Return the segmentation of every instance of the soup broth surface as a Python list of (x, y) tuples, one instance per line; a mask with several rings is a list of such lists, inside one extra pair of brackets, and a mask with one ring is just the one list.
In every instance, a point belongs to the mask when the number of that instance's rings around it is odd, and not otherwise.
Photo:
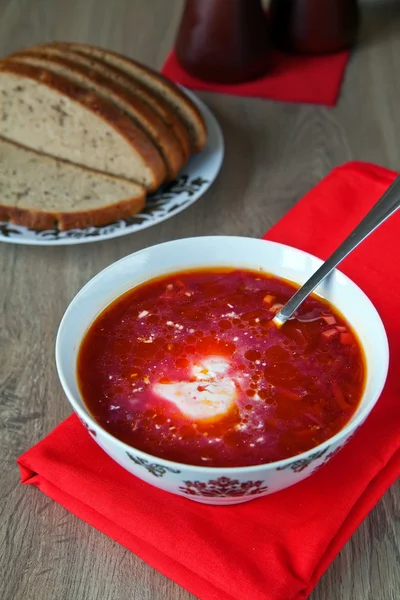
[(305, 301), (294, 318), (278, 329), (270, 321), (297, 288), (287, 281), (264, 273), (245, 270), (208, 269), (171, 274), (148, 282), (129, 291), (110, 304), (91, 325), (81, 345), (77, 361), (78, 381), (83, 398), (94, 419), (111, 434), (130, 445), (155, 456), (187, 464), (217, 467), (249, 466), (281, 460), (315, 447), (341, 430), (357, 409), (364, 388), (365, 368), (361, 346), (350, 326), (332, 306), (317, 296), (312, 296)]

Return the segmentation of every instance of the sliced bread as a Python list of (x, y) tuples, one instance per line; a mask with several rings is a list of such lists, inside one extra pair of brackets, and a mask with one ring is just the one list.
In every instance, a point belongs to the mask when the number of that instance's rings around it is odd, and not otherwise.
[(62, 230), (92, 226), (100, 226), (132, 215), (140, 211), (145, 203), (145, 188), (132, 182), (100, 173), (41, 154), (4, 139), (0, 137), (0, 221), (7, 221), (39, 230), (58, 228)]
[(109, 78), (114, 82), (123, 87), (136, 98), (140, 100), (153, 110), (179, 141), (184, 157), (185, 161), (189, 159), (191, 151), (190, 146), (189, 135), (180, 118), (172, 108), (162, 98), (157, 96), (150, 90), (144, 86), (138, 81), (133, 79), (118, 69), (97, 58), (77, 52), (71, 49), (66, 45), (48, 44), (44, 44), (26, 48), (12, 56), (11, 58), (27, 54), (42, 55), (45, 53), (47, 57), (54, 57), (63, 58), (72, 61), (77, 65), (84, 67)]
[(192, 152), (198, 152), (203, 149), (207, 138), (207, 132), (204, 120), (200, 112), (194, 103), (180, 90), (178, 86), (160, 74), (150, 68), (120, 54), (102, 48), (79, 43), (73, 43), (57, 42), (57, 45), (66, 46), (70, 49), (91, 57), (99, 59), (109, 65), (117, 68), (139, 82), (159, 97), (165, 100), (181, 118), (188, 132), (191, 143)]
[(98, 72), (82, 65), (76, 64), (71, 60), (58, 56), (48, 55), (44, 52), (35, 52), (20, 53), (8, 59), (40, 68), (44, 68), (99, 94), (103, 98), (112, 102), (128, 116), (152, 141), (160, 153), (165, 164), (167, 173), (167, 179), (173, 180), (186, 161), (181, 145), (173, 133), (150, 107), (134, 96), (117, 83), (113, 82), (105, 73)]
[(111, 102), (85, 87), (46, 69), (6, 60), (0, 64), (0, 136), (46, 154), (106, 173), (130, 179), (145, 186), (148, 191), (154, 191), (166, 177), (165, 165), (157, 149), (145, 133), (137, 126)]

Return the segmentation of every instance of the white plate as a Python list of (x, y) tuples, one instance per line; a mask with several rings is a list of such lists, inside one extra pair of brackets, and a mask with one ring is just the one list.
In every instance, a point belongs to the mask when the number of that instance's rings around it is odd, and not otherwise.
[(207, 106), (196, 96), (185, 89), (184, 90), (199, 108), (205, 120), (208, 132), (208, 137), (206, 146), (202, 152), (192, 157), (174, 181), (163, 185), (153, 194), (148, 197), (144, 211), (131, 217), (100, 227), (91, 227), (84, 229), (75, 229), (64, 231), (53, 230), (37, 231), (0, 221), (0, 241), (4, 242), (31, 245), (65, 245), (86, 243), (105, 240), (129, 234), (152, 226), (174, 216), (188, 207), (201, 197), (214, 181), (219, 173), (224, 154), (224, 144), (222, 132), (216, 119)]

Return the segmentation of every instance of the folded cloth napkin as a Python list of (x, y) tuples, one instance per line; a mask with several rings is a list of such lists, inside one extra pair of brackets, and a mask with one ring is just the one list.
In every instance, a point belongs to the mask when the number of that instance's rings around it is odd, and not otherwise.
[[(203, 600), (298, 600), (306, 598), (330, 563), (358, 526), (400, 473), (400, 392), (398, 374), (400, 359), (400, 320), (399, 316), (400, 270), (394, 259), (397, 253), (400, 224), (400, 212), (386, 222), (343, 262), (343, 270), (363, 288), (382, 315), (390, 339), (391, 364), (387, 385), (373, 412), (344, 449), (325, 466), (306, 480), (278, 493), (237, 506), (217, 507), (198, 504), (159, 490), (129, 474), (110, 459), (93, 441), (75, 416), (70, 417), (19, 459), (22, 483), (35, 485), (44, 493), (81, 518), (128, 548), (151, 565)], [(357, 162), (336, 169), (292, 209), (265, 237), (296, 246), (324, 258), (339, 244), (391, 183), (396, 174), (378, 167)]]
[(254, 81), (238, 84), (220, 84), (205, 82), (192, 76), (181, 67), (176, 58), (174, 51), (172, 50), (162, 68), (162, 73), (172, 80), (189, 88), (199, 90), (223, 93), (233, 95), (266, 98), (280, 101), (317, 104), (333, 106), (337, 103), (344, 74), (350, 55), (349, 51), (317, 56), (303, 56), (286, 54), (276, 51), (273, 56), (273, 67), (265, 75)]

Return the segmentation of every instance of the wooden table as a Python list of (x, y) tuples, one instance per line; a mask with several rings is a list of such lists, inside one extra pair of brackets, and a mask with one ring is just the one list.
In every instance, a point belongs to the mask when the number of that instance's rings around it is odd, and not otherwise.
[[(340, 102), (335, 109), (201, 93), (218, 118), (225, 134), (226, 156), (221, 175), (203, 199), (175, 218), (141, 233), (106, 242), (74, 247), (41, 248), (0, 244), (0, 365), (1, 429), (0, 446), (4, 469), (1, 484), (0, 525), (2, 554), (0, 570), (0, 597), (4, 600), (189, 600), (192, 596), (141, 561), (137, 557), (81, 521), (31, 487), (20, 487), (15, 458), (44, 436), (71, 412), (59, 385), (53, 357), (56, 329), (65, 308), (82, 285), (102, 268), (126, 254), (155, 243), (185, 236), (226, 233), (259, 237), (334, 166), (354, 158), (400, 169), (400, 22), (399, 5), (381, 2), (365, 11), (361, 39), (347, 71)], [(23, 46), (53, 39), (76, 40), (108, 46), (159, 68), (173, 41), (181, 0), (1, 0), (0, 39), (3, 55)], [(400, 487), (398, 483), (389, 490), (332, 564), (312, 595), (312, 600), (394, 600), (400, 598)]]

